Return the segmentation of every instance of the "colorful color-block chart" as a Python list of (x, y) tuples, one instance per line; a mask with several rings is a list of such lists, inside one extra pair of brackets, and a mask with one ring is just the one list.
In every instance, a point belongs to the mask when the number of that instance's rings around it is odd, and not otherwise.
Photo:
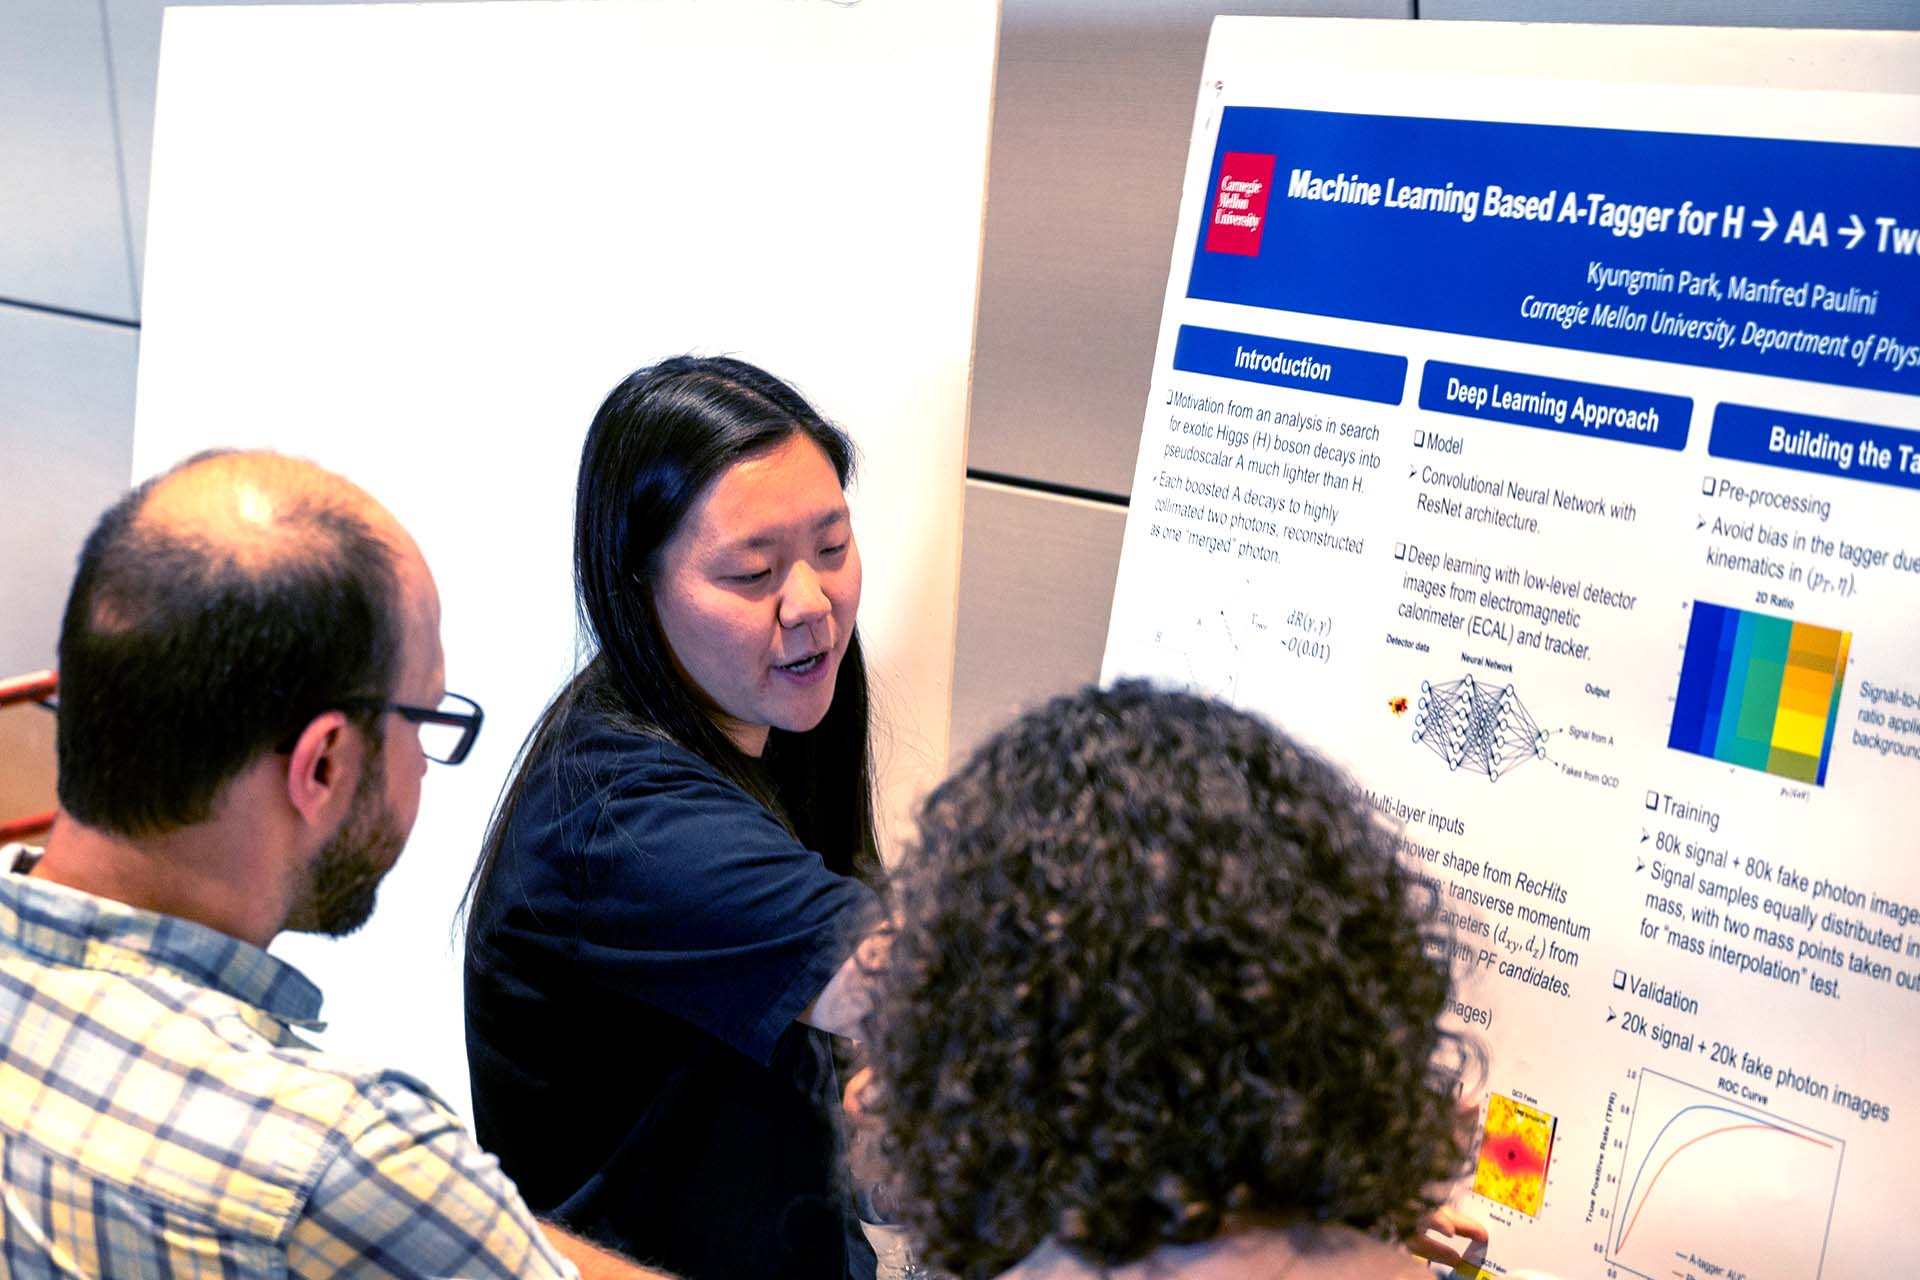
[(1783, 618), (1695, 601), (1687, 640), (1668, 745), (1675, 749), (1817, 785), (1824, 785), (1848, 654), (1851, 633)]

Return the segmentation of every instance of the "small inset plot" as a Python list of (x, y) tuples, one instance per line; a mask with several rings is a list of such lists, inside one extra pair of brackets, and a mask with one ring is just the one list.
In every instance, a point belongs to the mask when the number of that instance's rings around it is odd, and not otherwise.
[(1473, 1187), (1474, 1192), (1534, 1218), (1541, 1212), (1556, 1123), (1554, 1116), (1495, 1092), (1489, 1099), (1484, 1135), (1478, 1157)]

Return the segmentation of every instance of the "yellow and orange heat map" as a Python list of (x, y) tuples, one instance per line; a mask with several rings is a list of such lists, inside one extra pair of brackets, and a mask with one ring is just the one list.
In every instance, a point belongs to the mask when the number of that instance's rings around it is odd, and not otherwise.
[(1491, 1095), (1473, 1185), (1474, 1192), (1527, 1215), (1538, 1216), (1543, 1199), (1556, 1121), (1552, 1115), (1497, 1093)]

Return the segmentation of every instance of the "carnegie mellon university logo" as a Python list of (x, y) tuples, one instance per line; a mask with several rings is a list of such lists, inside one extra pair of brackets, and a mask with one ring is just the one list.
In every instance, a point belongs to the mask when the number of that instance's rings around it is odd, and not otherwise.
[(1206, 251), (1253, 256), (1258, 254), (1265, 221), (1275, 155), (1229, 152), (1223, 155), (1218, 181), (1212, 199), (1205, 245)]

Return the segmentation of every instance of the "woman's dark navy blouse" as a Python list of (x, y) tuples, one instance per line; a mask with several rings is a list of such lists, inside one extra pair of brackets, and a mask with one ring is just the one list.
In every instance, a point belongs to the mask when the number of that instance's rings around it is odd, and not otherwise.
[(796, 1022), (880, 912), (871, 889), (832, 872), (750, 796), (688, 750), (583, 719), (573, 738), (530, 773), (494, 869), (476, 901), (465, 972), (466, 1030), (477, 1137), (500, 1161), (534, 1211), (578, 1233), (694, 1280), (869, 1280), (875, 1268), (845, 1187), (837, 1085), (829, 1035)]

